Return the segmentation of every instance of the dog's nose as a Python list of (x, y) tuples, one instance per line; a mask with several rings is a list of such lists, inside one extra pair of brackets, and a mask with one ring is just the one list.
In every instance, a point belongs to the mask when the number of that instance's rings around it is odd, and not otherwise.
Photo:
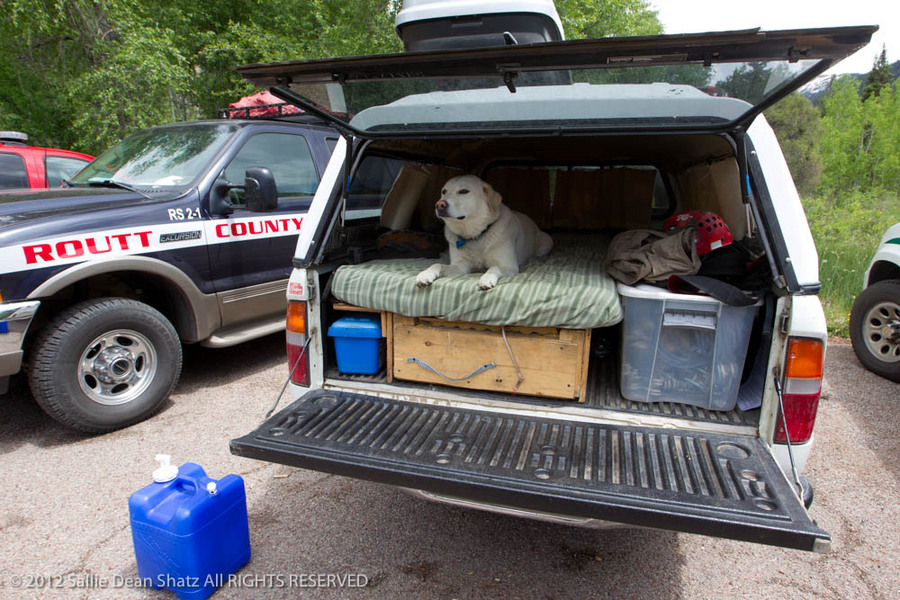
[(443, 200), (438, 200), (435, 205), (436, 210), (445, 210), (449, 207), (448, 206), (447, 202)]

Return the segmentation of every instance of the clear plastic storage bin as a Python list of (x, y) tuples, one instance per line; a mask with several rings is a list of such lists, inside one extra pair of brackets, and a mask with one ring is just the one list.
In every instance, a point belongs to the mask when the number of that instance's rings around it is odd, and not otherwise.
[(621, 392), (628, 400), (648, 402), (675, 402), (724, 411), (733, 409), (736, 403), (751, 331), (758, 306), (733, 307), (707, 296), (676, 294), (649, 285), (627, 286), (619, 283), (618, 290), (623, 302), (624, 317), (621, 371)]

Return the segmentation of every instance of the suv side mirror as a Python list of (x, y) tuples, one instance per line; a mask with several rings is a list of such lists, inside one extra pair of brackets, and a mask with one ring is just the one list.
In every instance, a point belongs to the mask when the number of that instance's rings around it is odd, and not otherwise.
[(252, 212), (273, 212), (277, 207), (277, 188), (274, 177), (269, 169), (262, 167), (254, 167), (246, 170), (244, 188), (244, 199), (248, 210)]
[(234, 213), (234, 206), (229, 198), (229, 190), (236, 187), (220, 176), (213, 184), (210, 195), (210, 213), (214, 215), (228, 215)]

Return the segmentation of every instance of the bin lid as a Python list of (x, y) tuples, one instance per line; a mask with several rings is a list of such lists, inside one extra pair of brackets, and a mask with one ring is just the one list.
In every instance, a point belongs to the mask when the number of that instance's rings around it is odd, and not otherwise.
[(642, 299), (653, 300), (669, 300), (673, 299), (711, 302), (723, 304), (718, 300), (709, 296), (694, 294), (685, 294), (672, 292), (665, 288), (658, 287), (642, 283), (635, 285), (627, 285), (617, 281), (618, 293), (623, 296)]
[(331, 325), (328, 330), (328, 336), (333, 337), (372, 338), (382, 338), (380, 319), (381, 318), (375, 315), (370, 316), (366, 315), (361, 316), (348, 316), (340, 318)]
[(647, 300), (658, 301), (674, 300), (694, 302), (705, 302), (725, 306), (731, 306), (737, 308), (742, 308), (752, 306), (757, 307), (762, 305), (762, 301), (747, 296), (748, 303), (726, 302), (711, 295), (673, 292), (668, 289), (642, 283), (634, 285), (627, 285), (617, 281), (617, 289), (619, 294), (624, 297)]

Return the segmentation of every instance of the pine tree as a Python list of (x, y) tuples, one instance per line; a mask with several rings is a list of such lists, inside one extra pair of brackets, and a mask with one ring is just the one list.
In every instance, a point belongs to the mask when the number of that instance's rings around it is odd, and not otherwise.
[(882, 51), (874, 62), (872, 70), (868, 74), (863, 89), (862, 96), (863, 102), (872, 96), (878, 97), (883, 89), (891, 85), (892, 81), (891, 67), (887, 60), (886, 49), (884, 45)]

